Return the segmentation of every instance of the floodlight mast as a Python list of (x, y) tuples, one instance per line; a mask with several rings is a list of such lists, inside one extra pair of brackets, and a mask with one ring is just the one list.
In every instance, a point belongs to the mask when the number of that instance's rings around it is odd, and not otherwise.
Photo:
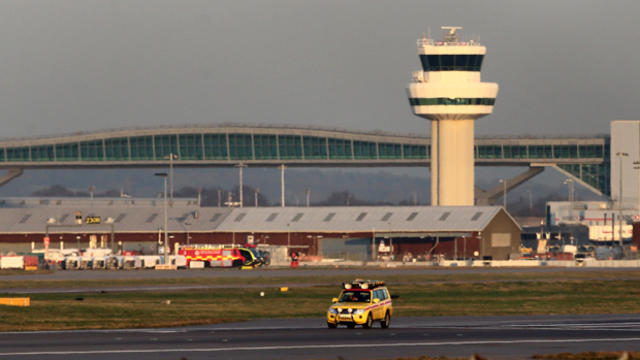
[(155, 176), (163, 177), (163, 201), (164, 223), (164, 242), (163, 246), (164, 254), (164, 264), (168, 266), (168, 232), (167, 228), (168, 224), (167, 207), (167, 179), (168, 173), (155, 173)]

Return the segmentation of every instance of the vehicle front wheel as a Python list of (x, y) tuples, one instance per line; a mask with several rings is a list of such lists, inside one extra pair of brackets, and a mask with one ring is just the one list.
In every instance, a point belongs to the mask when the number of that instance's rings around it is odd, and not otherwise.
[(365, 324), (363, 324), (363, 328), (367, 329), (371, 328), (373, 324), (373, 320), (371, 314), (371, 313), (368, 314), (367, 320)]
[(384, 328), (388, 328), (390, 324), (390, 316), (389, 312), (386, 312), (384, 319), (381, 322), (381, 327)]
[(337, 326), (338, 325), (333, 323), (327, 322), (327, 324), (328, 328), (333, 329), (335, 329)]

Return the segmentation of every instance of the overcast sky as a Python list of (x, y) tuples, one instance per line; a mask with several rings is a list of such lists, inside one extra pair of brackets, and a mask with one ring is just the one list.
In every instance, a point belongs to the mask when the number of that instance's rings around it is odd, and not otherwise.
[(45, 1), (0, 1), (0, 137), (25, 137), (125, 127), (213, 123), (290, 124), (409, 133), (425, 133), (426, 122), (412, 115), (404, 92), (412, 70), (417, 69), (416, 39), (429, 30), (433, 37), (440, 38), (440, 25), (462, 25), (464, 34), (478, 38), (489, 50), (483, 64), (482, 80), (499, 83), (500, 90), (493, 115), (477, 121), (475, 133), (483, 135), (608, 134), (610, 119), (640, 119), (640, 20), (640, 1), (510, 1), (431, 1), (259, 0), (253, 1), (67, 0)]

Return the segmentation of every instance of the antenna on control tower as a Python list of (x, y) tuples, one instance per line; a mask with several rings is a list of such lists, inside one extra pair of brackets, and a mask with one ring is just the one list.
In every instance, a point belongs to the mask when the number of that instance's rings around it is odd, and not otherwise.
[(449, 30), (447, 31), (449, 32), (444, 34), (444, 41), (448, 43), (457, 43), (458, 41), (458, 34), (456, 34), (456, 30), (461, 30), (462, 28), (463, 27), (455, 26), (442, 26), (441, 29), (444, 30)]

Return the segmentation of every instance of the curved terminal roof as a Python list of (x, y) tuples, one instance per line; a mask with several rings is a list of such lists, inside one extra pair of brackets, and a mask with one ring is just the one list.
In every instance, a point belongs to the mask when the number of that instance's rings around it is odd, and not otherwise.
[[(0, 140), (0, 168), (19, 168), (123, 167), (166, 166), (169, 162), (170, 154), (174, 154), (173, 166), (229, 166), (241, 163), (251, 166), (275, 166), (283, 164), (289, 166), (426, 166), (430, 161), (430, 139), (422, 136), (389, 134), (381, 132), (360, 132), (343, 130), (288, 126), (249, 126), (223, 124), (219, 125), (194, 125), (170, 127), (124, 129), (35, 138)], [(500, 137), (476, 138), (475, 146), (476, 165), (499, 166), (556, 166), (601, 193), (609, 194), (609, 137), (594, 137)]]

